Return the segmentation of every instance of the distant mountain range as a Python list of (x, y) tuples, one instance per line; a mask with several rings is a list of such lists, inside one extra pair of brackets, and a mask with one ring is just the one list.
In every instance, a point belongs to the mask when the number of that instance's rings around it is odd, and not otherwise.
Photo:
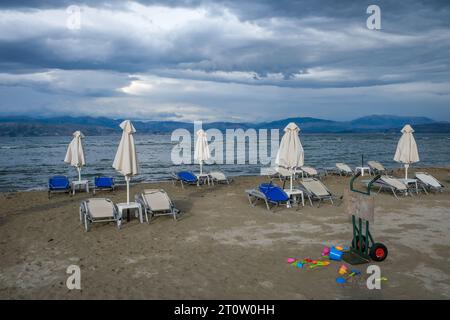
[[(411, 124), (417, 133), (450, 133), (450, 122), (440, 122), (424, 117), (405, 117), (389, 115), (372, 115), (349, 121), (335, 121), (305, 117), (291, 118), (267, 122), (253, 123), (212, 122), (203, 124), (203, 129), (215, 128), (221, 130), (242, 128), (243, 129), (253, 128), (282, 129), (290, 122), (296, 122), (304, 133), (353, 133), (376, 132), (398, 132), (406, 124)], [(80, 130), (87, 135), (100, 135), (121, 134), (119, 126), (121, 119), (111, 119), (103, 117), (96, 118), (92, 117), (65, 117), (43, 118), (19, 117), (0, 117), (0, 136), (56, 136), (71, 135), (75, 130)], [(139, 133), (169, 133), (178, 128), (193, 130), (193, 123), (187, 122), (165, 121), (144, 121), (136, 120), (132, 122)]]

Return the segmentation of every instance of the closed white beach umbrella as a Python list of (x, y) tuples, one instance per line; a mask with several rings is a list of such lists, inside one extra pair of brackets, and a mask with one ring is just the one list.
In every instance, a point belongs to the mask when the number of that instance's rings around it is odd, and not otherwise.
[(129, 183), (132, 175), (137, 175), (139, 172), (138, 162), (133, 135), (136, 131), (130, 120), (125, 120), (119, 125), (123, 130), (121, 139), (113, 164), (113, 168), (125, 176), (126, 183), (127, 187), (127, 205), (130, 201)]
[(79, 179), (81, 182), (81, 167), (86, 165), (83, 147), (82, 142), (84, 135), (79, 131), (75, 131), (73, 134), (73, 138), (70, 143), (68, 147), (66, 155), (64, 161), (65, 162), (77, 168)]
[(417, 145), (413, 135), (414, 129), (409, 125), (405, 125), (401, 132), (403, 133), (398, 143), (394, 159), (396, 162), (403, 163), (405, 167), (405, 179), (408, 179), (408, 169), (411, 163), (415, 163), (420, 161), (418, 151)]
[(282, 138), (276, 158), (275, 163), (279, 166), (289, 170), (291, 175), (290, 180), (290, 189), (293, 190), (292, 181), (294, 170), (295, 168), (300, 167), (304, 165), (304, 151), (300, 141), (299, 135), (300, 129), (296, 124), (291, 122), (286, 126), (284, 130), (285, 132)]
[(197, 131), (197, 137), (194, 155), (194, 160), (198, 161), (200, 165), (200, 174), (202, 174), (202, 166), (203, 162), (209, 159), (210, 159), (210, 152), (206, 132), (201, 129)]

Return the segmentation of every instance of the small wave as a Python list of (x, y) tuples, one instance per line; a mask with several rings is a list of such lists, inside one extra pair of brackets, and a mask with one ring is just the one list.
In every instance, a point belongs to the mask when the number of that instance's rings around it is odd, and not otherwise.
[(38, 191), (43, 191), (47, 190), (46, 187), (39, 186), (41, 187), (31, 187), (24, 190), (25, 192)]

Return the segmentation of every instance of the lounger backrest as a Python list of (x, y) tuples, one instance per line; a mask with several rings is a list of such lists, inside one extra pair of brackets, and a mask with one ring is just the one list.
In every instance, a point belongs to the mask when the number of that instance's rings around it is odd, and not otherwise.
[(406, 191), (408, 186), (398, 179), (391, 177), (387, 176), (383, 176), (379, 179), (382, 181), (386, 184), (400, 191)]
[(416, 173), (416, 178), (428, 185), (437, 188), (441, 188), (442, 186), (442, 184), (433, 176), (429, 174), (425, 173)]
[(101, 188), (112, 188), (114, 184), (114, 181), (112, 177), (95, 177), (94, 180), (95, 186)]
[(210, 176), (214, 179), (221, 181), (223, 181), (227, 180), (227, 178), (223, 172), (217, 171), (212, 171), (211, 173), (210, 171)]
[(352, 173), (352, 170), (347, 164), (343, 163), (336, 163), (336, 167), (340, 170), (348, 173)]
[(277, 202), (284, 201), (288, 201), (289, 197), (283, 189), (276, 185), (264, 183), (259, 186), (259, 190), (265, 195), (268, 200)]
[(102, 198), (93, 198), (86, 201), (86, 205), (89, 212), (92, 217), (97, 218), (104, 218), (113, 217), (114, 215), (114, 204), (110, 200)]
[(170, 199), (167, 194), (164, 190), (152, 189), (148, 189), (144, 191), (142, 195), (146, 203), (146, 205), (148, 205), (151, 210), (156, 211), (161, 211), (170, 210), (171, 208), (171, 203)]
[(370, 167), (379, 171), (384, 171), (386, 170), (384, 166), (380, 163), (377, 161), (368, 161), (368, 164)]
[(70, 184), (68, 178), (64, 176), (53, 176), (53, 177), (49, 179), (49, 187), (52, 188), (57, 188), (59, 189), (68, 188)]
[(180, 179), (187, 182), (195, 182), (197, 181), (197, 177), (191, 172), (187, 171), (180, 171), (182, 172), (178, 172), (178, 174), (177, 174)]
[(330, 196), (331, 194), (323, 184), (322, 182), (318, 180), (313, 178), (308, 178), (310, 179), (303, 179), (302, 182), (303, 186), (310, 192), (314, 195), (319, 197)]
[(304, 167), (306, 166), (300, 168), (309, 175), (313, 176), (318, 174), (317, 170), (311, 167)]

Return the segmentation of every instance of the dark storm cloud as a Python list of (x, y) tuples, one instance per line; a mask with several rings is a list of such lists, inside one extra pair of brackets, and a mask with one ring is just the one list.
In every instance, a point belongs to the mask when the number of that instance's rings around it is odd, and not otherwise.
[[(430, 101), (430, 109), (440, 110), (447, 103), (450, 59), (450, 6), (448, 1), (346, 1), (323, 0), (317, 1), (232, 1), (228, 0), (208, 1), (148, 1), (128, 2), (111, 0), (104, 1), (0, 1), (0, 87), (15, 88), (14, 94), (20, 95), (20, 87), (25, 94), (31, 90), (40, 91), (39, 99), (51, 102), (51, 95), (77, 97), (77, 104), (95, 98), (100, 110), (106, 105), (116, 109), (116, 103), (105, 98), (122, 97), (142, 108), (145, 98), (163, 107), (163, 111), (150, 113), (158, 117), (179, 116), (178, 105), (195, 115), (208, 113), (225, 116), (215, 106), (234, 109), (236, 118), (244, 114), (226, 96), (227, 88), (238, 85), (237, 91), (242, 90), (239, 101), (251, 100), (267, 91), (260, 92), (257, 86), (281, 88), (272, 94), (297, 96), (299, 90), (306, 89), (311, 99), (301, 94), (305, 101), (317, 101), (316, 92), (321, 89), (329, 95), (329, 103), (334, 104), (338, 88), (350, 96), (361, 97), (356, 88), (379, 90), (387, 100), (396, 100), (398, 93), (416, 83), (427, 83), (413, 88), (426, 88), (415, 101)], [(381, 6), (382, 30), (373, 31), (366, 28), (367, 8), (371, 3)], [(67, 16), (66, 7), (77, 4), (81, 9), (81, 29), (72, 31), (66, 27)], [(279, 100), (288, 115), (298, 101), (292, 97), (291, 101)], [(210, 84), (211, 93), (206, 95), (197, 91), (205, 83)], [(4, 109), (13, 104), (15, 97), (8, 97), (0, 108)], [(412, 104), (407, 100), (391, 102), (400, 107)], [(320, 103), (324, 105), (328, 102), (325, 97)], [(170, 79), (180, 81), (176, 86)], [(262, 108), (270, 109), (260, 101)], [(89, 79), (101, 81), (99, 85)], [(181, 89), (171, 92), (178, 85)], [(346, 91), (355, 87), (355, 92)]]

